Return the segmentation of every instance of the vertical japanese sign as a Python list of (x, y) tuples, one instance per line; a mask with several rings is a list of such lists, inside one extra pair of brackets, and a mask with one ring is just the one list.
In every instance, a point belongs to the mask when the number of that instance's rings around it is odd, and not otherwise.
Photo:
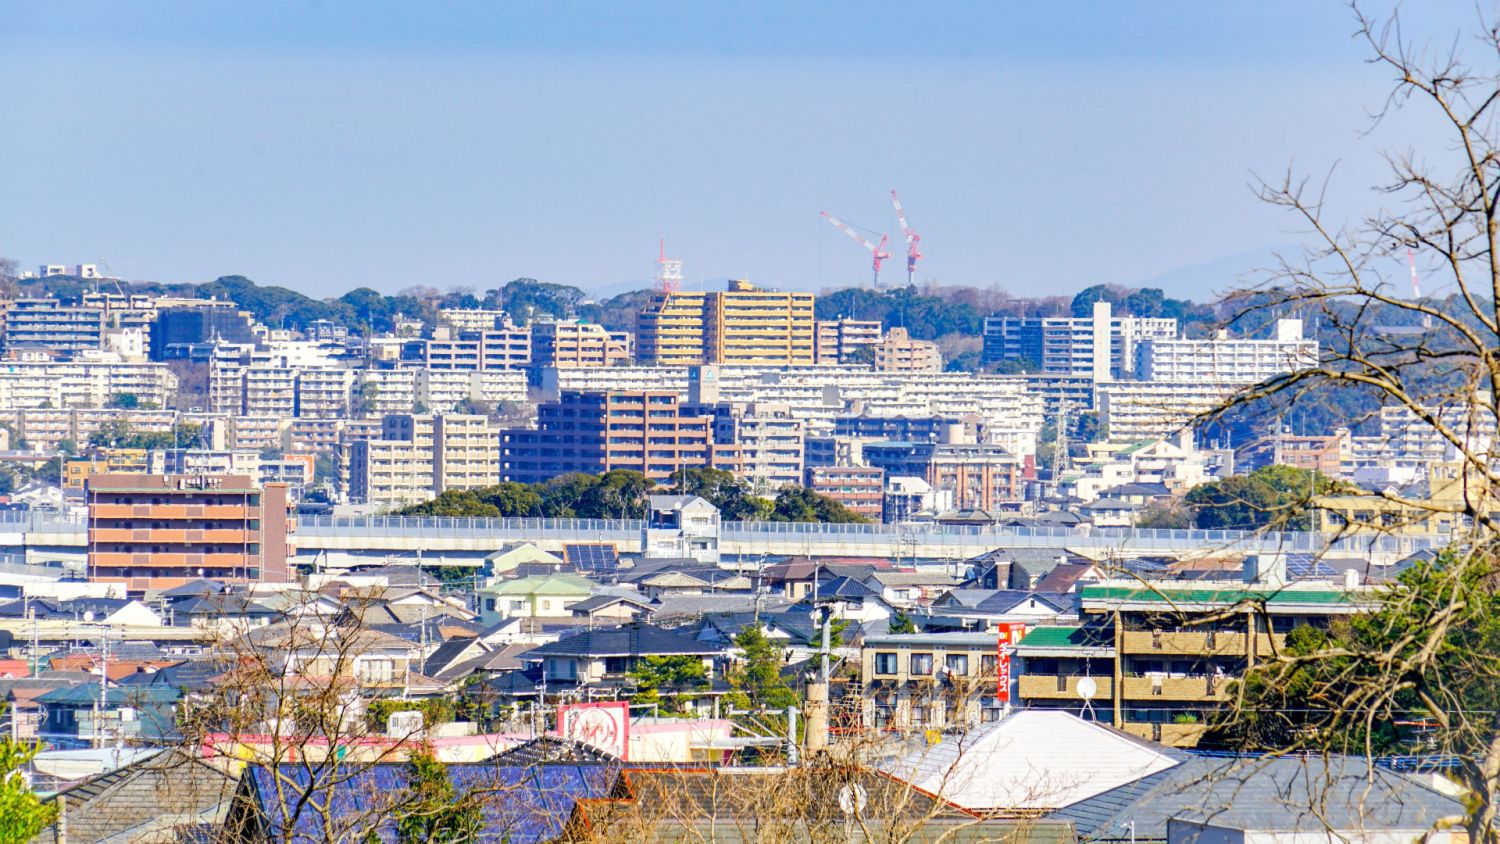
[(601, 749), (623, 760), (628, 759), (629, 703), (624, 701), (563, 705), (558, 710), (558, 731), (561, 736)]
[(1011, 672), (1012, 674), (1010, 647), (1020, 642), (1026, 632), (1026, 625), (1022, 623), (1003, 623), (998, 625), (997, 656), (997, 700), (1002, 703), (1010, 703)]

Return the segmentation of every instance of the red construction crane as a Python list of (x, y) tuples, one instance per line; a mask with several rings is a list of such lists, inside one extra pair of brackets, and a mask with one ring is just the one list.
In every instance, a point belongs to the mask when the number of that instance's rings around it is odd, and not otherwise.
[(893, 188), (891, 195), (894, 208), (907, 245), (907, 258), (908, 286), (914, 284), (914, 277), (917, 263), (923, 256), (919, 248), (920, 236), (917, 232), (909, 227), (903, 208), (895, 190)]
[(825, 211), (820, 214), (841, 231), (846, 234), (872, 253), (873, 261), (874, 286), (878, 288), (880, 284), (880, 272), (883, 261), (892, 256), (886, 249), (888, 242), (888, 235), (882, 234), (878, 246), (862, 235), (849, 225)]

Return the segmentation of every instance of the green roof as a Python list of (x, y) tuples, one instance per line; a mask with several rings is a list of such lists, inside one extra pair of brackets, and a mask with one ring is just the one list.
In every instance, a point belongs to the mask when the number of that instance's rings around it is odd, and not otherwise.
[(1083, 601), (1130, 603), (1193, 604), (1233, 605), (1244, 602), (1264, 602), (1268, 604), (1297, 604), (1350, 605), (1359, 603), (1357, 596), (1346, 591), (1326, 589), (1274, 588), (1258, 589), (1236, 588), (1189, 588), (1093, 585), (1082, 587), (1080, 594)]
[(1085, 639), (1082, 627), (1037, 627), (1027, 632), (1023, 639), (1018, 644), (1031, 647), (1078, 647), (1084, 645)]

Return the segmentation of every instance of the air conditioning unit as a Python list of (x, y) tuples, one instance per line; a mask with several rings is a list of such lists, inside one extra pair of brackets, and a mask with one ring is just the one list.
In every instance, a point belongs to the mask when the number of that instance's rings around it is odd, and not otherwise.
[(422, 711), (402, 711), (389, 714), (387, 722), (387, 735), (404, 738), (415, 736), (423, 730), (424, 724), (424, 717)]

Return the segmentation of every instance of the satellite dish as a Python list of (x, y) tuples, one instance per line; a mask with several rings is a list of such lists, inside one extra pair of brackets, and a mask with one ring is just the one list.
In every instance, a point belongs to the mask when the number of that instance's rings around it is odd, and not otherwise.
[(864, 811), (868, 800), (867, 793), (863, 786), (856, 783), (849, 783), (840, 788), (838, 795), (838, 803), (841, 810), (846, 816), (858, 816)]
[(1084, 677), (1079, 680), (1077, 684), (1077, 692), (1082, 699), (1086, 701), (1091, 701), (1097, 694), (1098, 688), (1097, 681), (1091, 677)]

